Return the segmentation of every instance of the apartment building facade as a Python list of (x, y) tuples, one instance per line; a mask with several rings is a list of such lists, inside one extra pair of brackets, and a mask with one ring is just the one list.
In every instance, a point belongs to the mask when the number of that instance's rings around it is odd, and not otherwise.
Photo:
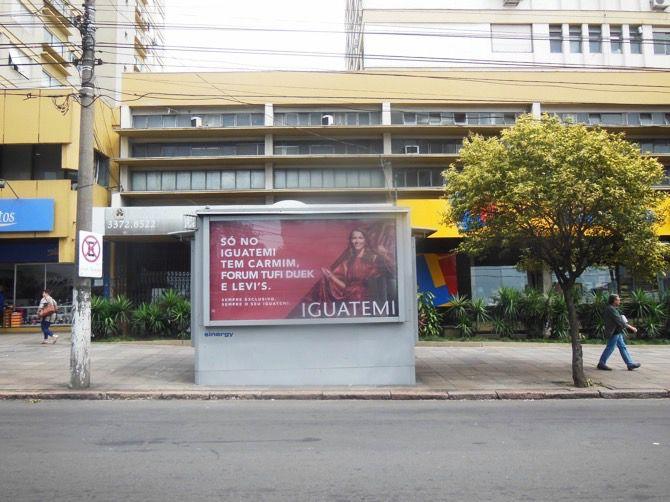
[(512, 69), (577, 71), (581, 70), (668, 69), (670, 49), (670, 3), (663, 0), (467, 0), (348, 0), (346, 9), (347, 51), (347, 70), (414, 68), (418, 69), (483, 68), (500, 71)]
[[(21, 314), (19, 324), (31, 326), (38, 321), (35, 312), (41, 289), (49, 284), (62, 307), (57, 323), (69, 323), (74, 259), (80, 108), (76, 98), (80, 82), (76, 61), (81, 57), (81, 38), (75, 23), (82, 14), (81, 5), (63, 0), (7, 0), (0, 5), (0, 119), (0, 185), (0, 214), (7, 219), (0, 227), (0, 282), (7, 300)], [(118, 124), (118, 109), (112, 106), (120, 97), (121, 77), (124, 71), (148, 71), (160, 68), (164, 12), (162, 1), (150, 0), (98, 0), (96, 4), (96, 55), (102, 63), (95, 68), (97, 91), (102, 99), (96, 100), (94, 204), (101, 206), (109, 205), (111, 187), (117, 184), (112, 159), (118, 155), (118, 137), (112, 128)], [(33, 224), (23, 225), (29, 219)]]
[[(78, 88), (80, 82), (76, 64), (81, 55), (81, 37), (76, 26), (76, 18), (82, 15), (81, 5), (63, 0), (8, 0), (0, 5), (0, 58), (4, 64), (0, 66), (0, 88), (19, 89), (66, 87)], [(113, 0), (98, 0), (96, 4), (95, 14), (96, 24), (96, 55), (102, 64), (96, 67), (96, 81), (101, 93), (105, 98), (118, 99), (122, 73), (128, 71), (157, 71), (162, 65), (163, 27), (165, 14), (162, 0), (131, 0), (124, 2)]]

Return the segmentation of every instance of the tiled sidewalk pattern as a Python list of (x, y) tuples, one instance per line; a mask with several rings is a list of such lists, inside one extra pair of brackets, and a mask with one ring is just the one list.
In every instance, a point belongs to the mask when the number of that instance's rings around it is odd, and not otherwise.
[[(454, 391), (493, 391), (556, 390), (572, 388), (570, 345), (564, 344), (491, 343), (478, 344), (421, 345), (416, 348), (417, 390)], [(136, 343), (96, 343), (92, 345), (91, 364), (91, 390), (110, 391), (196, 391), (206, 389), (194, 384), (194, 349), (188, 344)], [(39, 345), (40, 335), (0, 335), (0, 391), (68, 390), (70, 346), (68, 336), (64, 333), (56, 345)], [(584, 358), (587, 375), (599, 389), (670, 389), (670, 346), (631, 346), (631, 352), (643, 365), (639, 371), (627, 371), (618, 354), (614, 354), (610, 360), (611, 372), (596, 371), (595, 366), (603, 346), (584, 345)]]

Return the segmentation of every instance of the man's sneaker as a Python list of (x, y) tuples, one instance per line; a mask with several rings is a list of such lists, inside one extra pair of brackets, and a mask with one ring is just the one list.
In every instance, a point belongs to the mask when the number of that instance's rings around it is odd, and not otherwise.
[(55, 344), (57, 341), (59, 337), (58, 335), (53, 335), (53, 342), (51, 343)]
[(47, 344), (49, 343), (48, 340), (43, 340), (39, 343), (42, 344)]
[(641, 367), (641, 364), (639, 363), (634, 363), (629, 365), (628, 366), (628, 370), (631, 371), (632, 371), (636, 369)]
[(597, 366), (598, 371), (599, 370), (610, 371), (613, 369), (604, 364), (599, 363)]

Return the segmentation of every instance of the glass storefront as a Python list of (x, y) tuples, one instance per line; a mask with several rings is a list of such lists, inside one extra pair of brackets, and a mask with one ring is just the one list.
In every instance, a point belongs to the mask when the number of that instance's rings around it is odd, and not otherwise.
[(52, 291), (52, 296), (59, 305), (59, 311), (54, 324), (71, 324), (71, 311), (74, 265), (57, 263), (42, 263), (40, 264), (0, 264), (0, 284), (3, 288), (5, 295), (5, 307), (11, 306), (14, 313), (20, 313), (20, 324), (18, 323), (19, 317), (15, 315), (13, 323), (4, 322), (2, 327), (15, 327), (19, 325), (35, 325), (40, 323), (37, 314), (37, 308), (44, 289), (49, 287)]

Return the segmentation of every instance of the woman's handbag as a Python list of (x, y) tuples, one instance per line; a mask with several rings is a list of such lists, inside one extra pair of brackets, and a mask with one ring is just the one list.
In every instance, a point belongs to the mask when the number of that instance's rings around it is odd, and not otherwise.
[(41, 310), (40, 315), (40, 317), (44, 318), (53, 314), (56, 312), (56, 308), (54, 304), (53, 303), (49, 303)]

